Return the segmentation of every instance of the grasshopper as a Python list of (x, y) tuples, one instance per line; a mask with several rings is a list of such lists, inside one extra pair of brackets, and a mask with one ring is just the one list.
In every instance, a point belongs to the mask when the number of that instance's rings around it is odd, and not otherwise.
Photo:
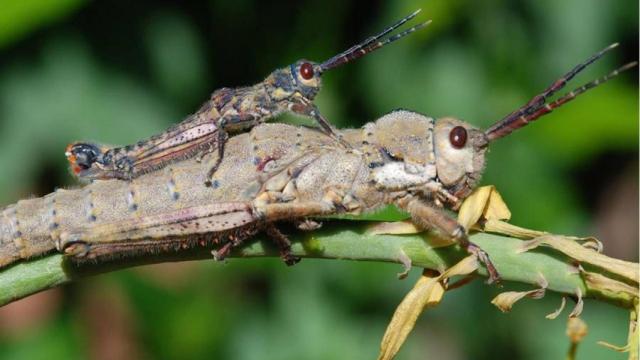
[(217, 187), (202, 186), (209, 164), (218, 162), (217, 153), (207, 154), (202, 160), (188, 159), (170, 164), (161, 170), (126, 181), (114, 179), (94, 182), (76, 190), (59, 190), (41, 198), (22, 200), (0, 212), (0, 267), (57, 250), (76, 261), (101, 261), (126, 256), (136, 256), (198, 248), (215, 248), (214, 256), (221, 260), (234, 248), (260, 231), (265, 231), (276, 243), (285, 262), (292, 265), (300, 259), (290, 255), (290, 242), (276, 227), (277, 222), (307, 219), (337, 214), (357, 214), (373, 211), (387, 204), (393, 204), (408, 212), (419, 227), (437, 230), (477, 256), (487, 267), (492, 282), (500, 278), (488, 255), (468, 239), (467, 231), (445, 209), (455, 210), (479, 183), (485, 164), (485, 154), (490, 144), (637, 64), (630, 63), (553, 101), (547, 100), (579, 72), (615, 46), (615, 43), (574, 68), (526, 104), (483, 131), (463, 121), (450, 117), (437, 119), (407, 110), (394, 111), (360, 128), (340, 131), (348, 147), (341, 146), (320, 130), (281, 124), (263, 124), (229, 139), (227, 153), (220, 164)]
[(71, 165), (72, 172), (79, 177), (85, 179), (108, 179), (113, 178), (130, 180), (143, 174), (162, 168), (175, 161), (207, 153), (217, 148), (219, 156), (217, 161), (210, 170), (205, 183), (211, 185), (211, 178), (222, 161), (228, 134), (243, 131), (285, 112), (290, 112), (303, 116), (314, 118), (327, 134), (337, 137), (334, 129), (320, 113), (313, 101), (321, 87), (321, 78), (324, 72), (348, 63), (404, 37), (426, 26), (429, 22), (422, 23), (402, 32), (384, 39), (383, 38), (416, 16), (420, 9), (377, 34), (321, 63), (316, 63), (303, 59), (274, 71), (263, 81), (252, 86), (233, 88), (222, 88), (214, 92), (206, 103), (194, 114), (160, 134), (127, 146), (111, 148), (104, 145), (86, 142), (73, 143), (68, 146), (65, 153)]

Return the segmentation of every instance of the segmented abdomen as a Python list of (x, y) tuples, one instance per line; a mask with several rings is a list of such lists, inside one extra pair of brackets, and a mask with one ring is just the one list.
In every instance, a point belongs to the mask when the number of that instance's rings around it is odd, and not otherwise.
[(77, 199), (81, 194), (79, 190), (72, 191), (68, 190), (59, 190), (44, 197), (24, 200), (18, 202), (7, 207), (0, 212), (0, 268), (19, 260), (33, 258), (55, 250), (56, 246), (56, 237), (63, 228), (76, 225), (81, 218), (78, 217), (80, 210)]

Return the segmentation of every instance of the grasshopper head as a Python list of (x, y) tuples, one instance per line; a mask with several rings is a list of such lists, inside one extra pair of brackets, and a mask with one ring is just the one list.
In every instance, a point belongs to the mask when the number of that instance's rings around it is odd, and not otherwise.
[(284, 68), (274, 71), (270, 77), (271, 81), (275, 86), (275, 91), (271, 96), (277, 100), (284, 100), (302, 103), (308, 103), (314, 99), (321, 87), (321, 77), (324, 72), (340, 67), (386, 46), (428, 25), (430, 21), (420, 23), (408, 29), (396, 34), (391, 34), (397, 29), (415, 17), (421, 10), (417, 10), (376, 34), (320, 63), (317, 63), (302, 59)]
[(485, 163), (485, 155), (488, 143), (482, 131), (460, 120), (448, 117), (437, 120), (434, 127), (434, 149), (437, 177), (442, 184), (452, 195), (462, 198), (466, 197), (478, 183), (482, 174)]
[(379, 187), (389, 190), (403, 190), (427, 193), (433, 192), (433, 185), (440, 186), (452, 195), (462, 198), (468, 195), (477, 184), (481, 176), (484, 166), (487, 141), (483, 132), (457, 119), (445, 118), (438, 120), (410, 111), (400, 110), (390, 113), (364, 127), (366, 143), (373, 145), (387, 158), (382, 164), (371, 164), (373, 179)]
[(274, 100), (279, 101), (303, 103), (313, 101), (321, 86), (321, 80), (322, 68), (316, 63), (302, 59), (286, 67), (276, 70), (267, 78), (266, 82), (272, 84), (274, 88), (270, 95)]
[(296, 92), (308, 100), (312, 101), (314, 99), (321, 87), (321, 83), (322, 69), (320, 65), (314, 62), (313, 62), (302, 59), (290, 65), (289, 69), (294, 85), (294, 91)]

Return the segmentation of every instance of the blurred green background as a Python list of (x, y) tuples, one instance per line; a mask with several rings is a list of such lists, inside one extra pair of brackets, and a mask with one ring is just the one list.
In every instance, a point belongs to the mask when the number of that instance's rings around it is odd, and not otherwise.
[[(420, 7), (419, 20), (433, 19), (433, 25), (367, 58), (327, 74), (317, 102), (324, 115), (338, 125), (357, 127), (395, 108), (407, 108), (437, 117), (452, 115), (484, 128), (519, 106), (575, 64), (612, 42), (619, 41), (621, 46), (575, 80), (575, 87), (638, 57), (638, 1), (583, 0), (487, 0), (371, 1), (349, 2), (336, 0), (279, 2), (254, 0), (168, 1), (0, 0), (0, 204), (7, 204), (29, 196), (46, 194), (58, 186), (77, 186), (68, 171), (63, 152), (67, 142), (86, 139), (125, 145), (160, 131), (195, 110), (216, 88), (260, 82), (270, 71), (301, 58), (323, 60)], [(277, 258), (156, 265), (96, 277), (34, 296), (0, 309), (0, 359), (156, 358), (309, 359), (370, 359), (376, 356), (386, 324), (419, 272), (404, 281), (396, 280), (399, 265), (309, 260), (287, 269)], [(638, 261), (638, 72), (634, 69), (493, 146), (483, 184), (495, 184), (513, 211), (514, 224), (560, 233), (599, 236), (611, 256)], [(423, 315), (398, 359), (523, 359), (562, 358), (566, 352), (565, 317), (552, 321), (543, 318), (560, 304), (560, 297), (550, 293), (544, 300), (520, 302), (509, 315), (502, 314), (488, 302), (500, 289), (476, 283), (446, 295), (441, 306)], [(583, 317), (591, 328), (578, 353), (580, 359), (621, 359), (626, 357), (594, 344), (599, 339), (622, 345), (626, 339), (627, 312), (587, 300)]]

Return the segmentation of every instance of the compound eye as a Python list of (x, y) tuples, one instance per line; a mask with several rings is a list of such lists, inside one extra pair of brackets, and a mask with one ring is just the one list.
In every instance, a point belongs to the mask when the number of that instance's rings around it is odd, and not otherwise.
[(450, 142), (453, 147), (459, 149), (464, 147), (467, 141), (467, 132), (465, 128), (461, 126), (455, 126), (451, 131), (449, 135)]
[(300, 67), (300, 76), (305, 80), (309, 80), (313, 78), (314, 74), (314, 72), (312, 64), (305, 62)]

